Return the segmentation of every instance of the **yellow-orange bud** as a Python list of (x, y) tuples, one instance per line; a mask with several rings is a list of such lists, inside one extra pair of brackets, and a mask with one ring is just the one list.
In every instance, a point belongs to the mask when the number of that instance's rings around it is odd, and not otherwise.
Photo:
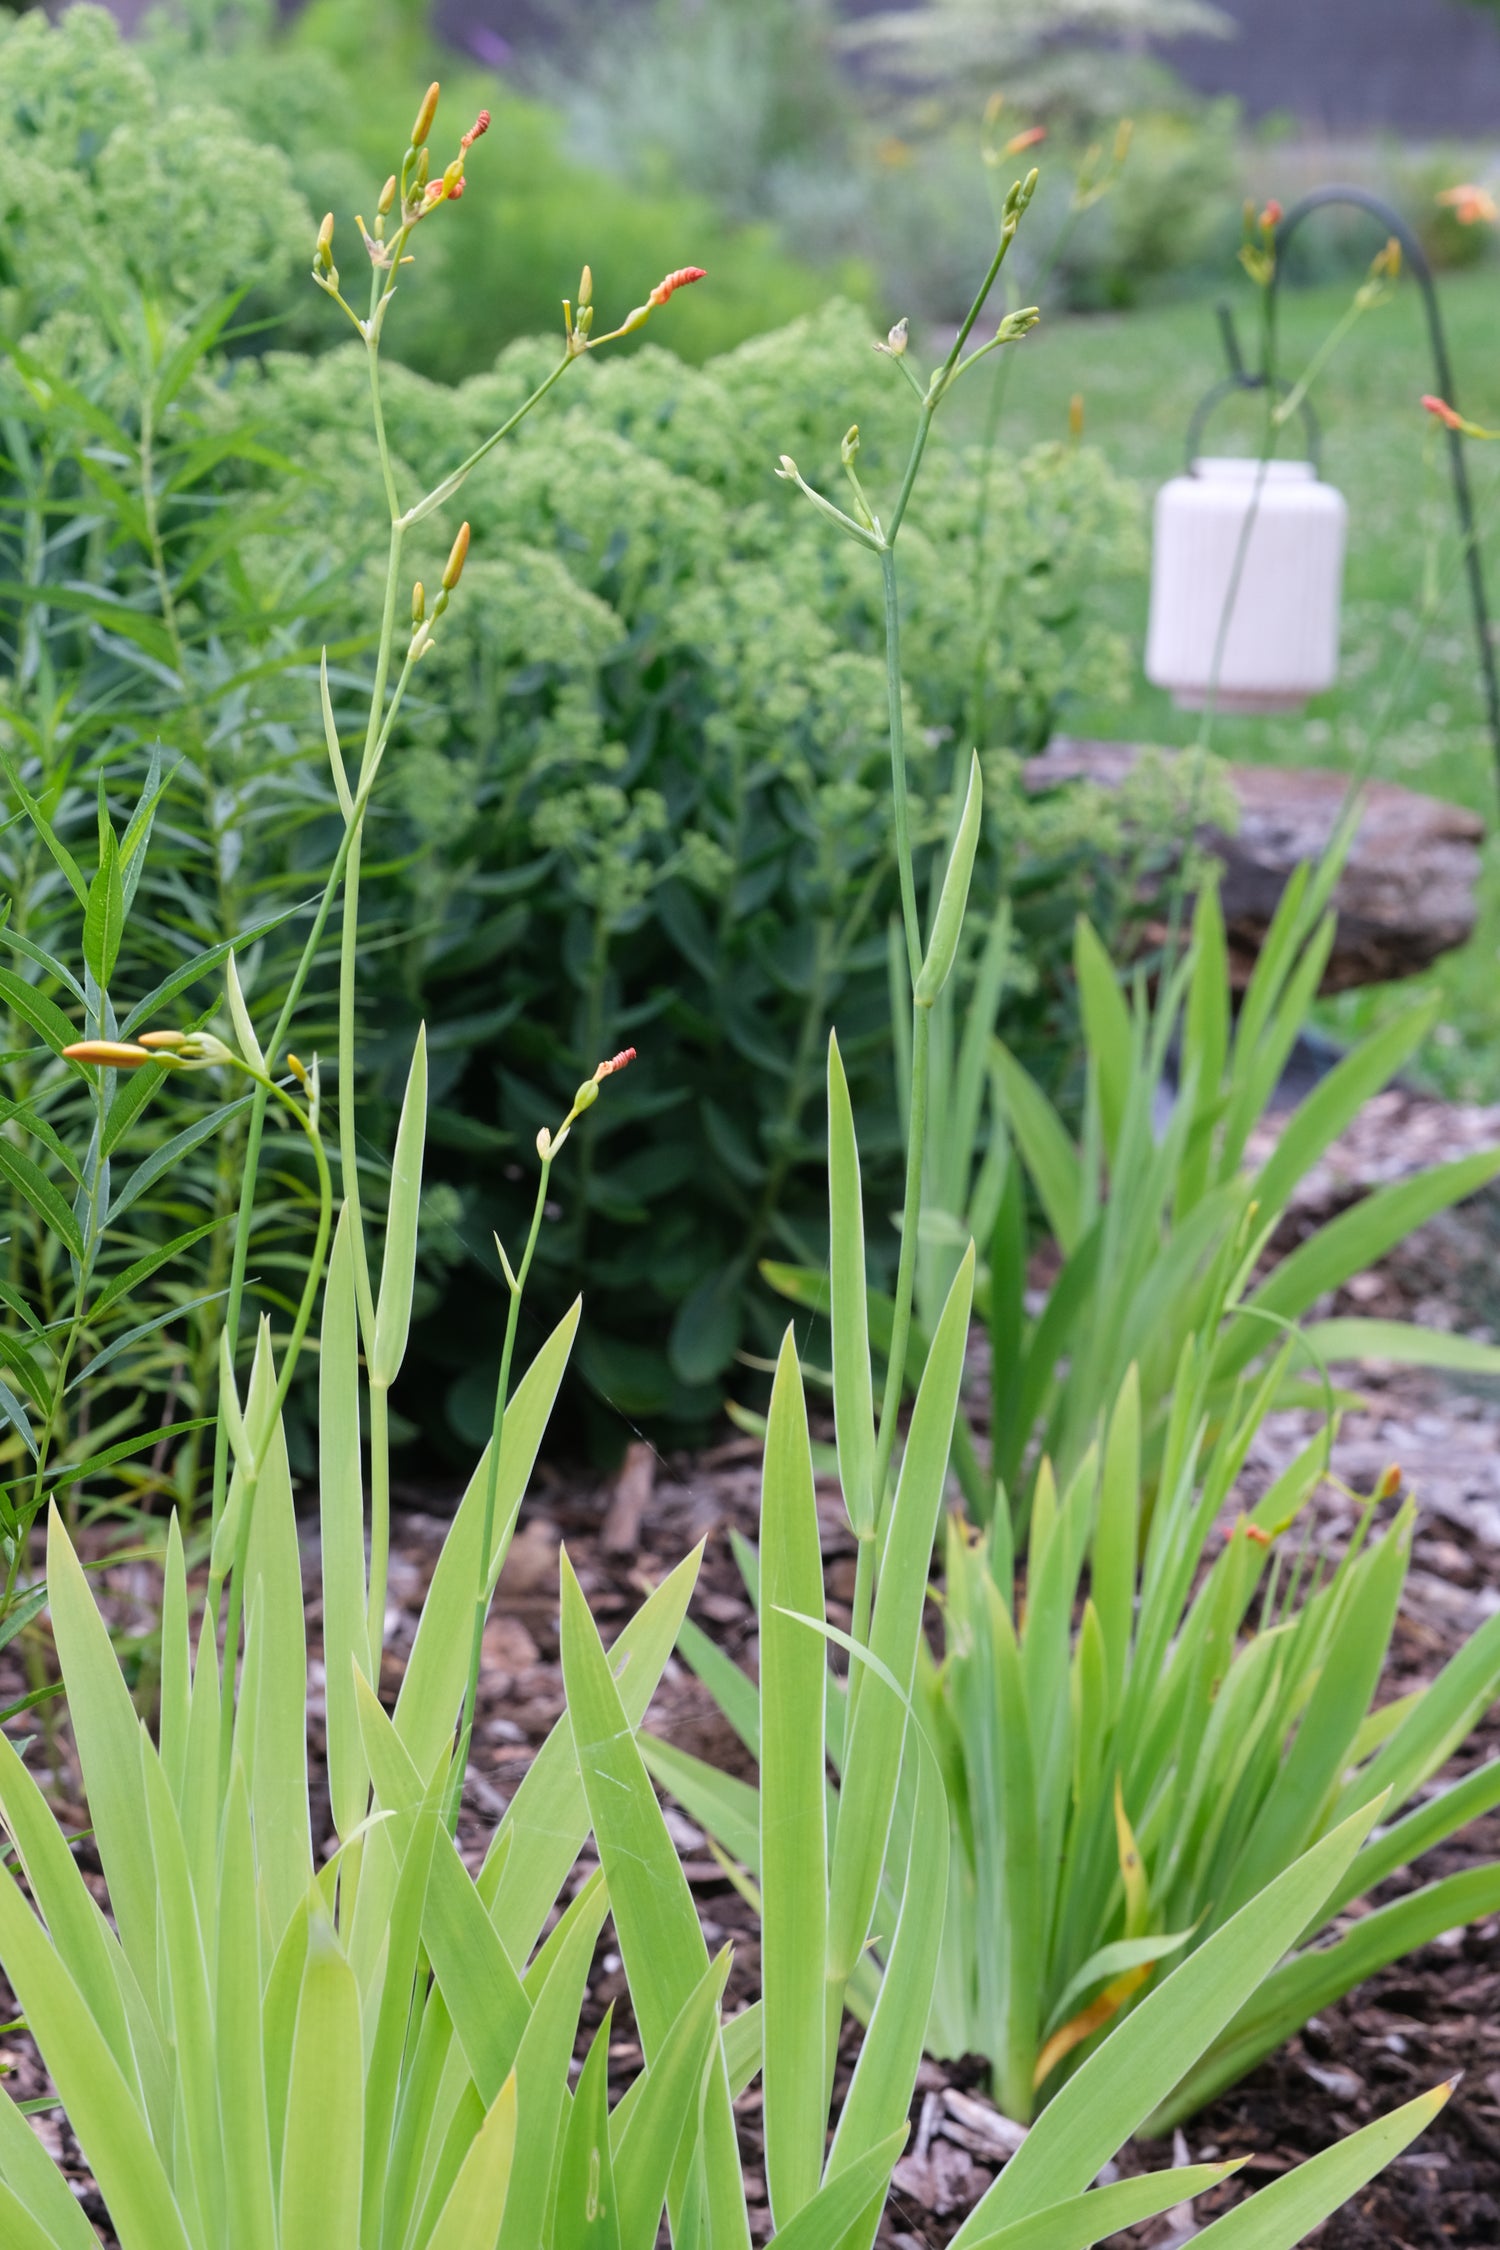
[(411, 146), (418, 149), (427, 139), (433, 123), (440, 95), (440, 82), (434, 81), (430, 85), (419, 109), (411, 132)]
[(377, 213), (381, 216), (387, 215), (393, 206), (397, 186), (396, 175), (390, 175), (382, 190), (377, 206)]
[(1396, 1496), (1401, 1489), (1402, 1473), (1398, 1464), (1392, 1462), (1382, 1473), (1376, 1487), (1373, 1497), (1378, 1502), (1386, 1501)]
[(88, 1065), (113, 1068), (132, 1069), (151, 1061), (153, 1056), (144, 1046), (106, 1039), (93, 1039), (72, 1044), (61, 1050), (64, 1058)]
[(414, 583), (412, 599), (412, 622), (414, 627), (421, 625), (425, 617), (425, 591), (421, 580)]
[(461, 525), (453, 543), (441, 582), (444, 592), (451, 592), (457, 585), (461, 577), (470, 544), (470, 525), (466, 520)]
[(577, 295), (577, 304), (580, 312), (586, 309), (592, 302), (593, 279), (590, 265), (585, 264), (582, 270)]
[(188, 1035), (174, 1029), (162, 1029), (140, 1034), (138, 1044), (147, 1049), (173, 1051), (187, 1045)]

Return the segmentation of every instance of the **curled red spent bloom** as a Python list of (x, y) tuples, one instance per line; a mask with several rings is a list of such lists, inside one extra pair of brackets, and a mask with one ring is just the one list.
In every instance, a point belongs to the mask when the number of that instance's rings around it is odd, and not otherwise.
[(1278, 226), (1283, 215), (1283, 207), (1278, 199), (1272, 198), (1265, 205), (1260, 215), (1260, 225), (1262, 230), (1269, 233)]
[(1463, 426), (1463, 419), (1446, 401), (1432, 394), (1422, 394), (1421, 403), (1425, 410), (1450, 430), (1461, 430)]
[(1267, 1549), (1271, 1543), (1271, 1535), (1264, 1528), (1250, 1520), (1245, 1520), (1242, 1526), (1246, 1538), (1254, 1544)]
[(670, 272), (651, 292), (647, 301), (649, 306), (654, 308), (664, 304), (678, 288), (694, 283), (706, 277), (706, 269), (690, 266)]
[(1014, 155), (1036, 146), (1047, 138), (1047, 127), (1040, 125), (1035, 125), (1016, 134), (1005, 144), (1003, 154)]
[(637, 1050), (633, 1047), (628, 1047), (600, 1064), (593, 1075), (596, 1084), (626, 1067), (636, 1059)]
[(478, 113), (475, 123), (461, 138), (460, 149), (462, 153), (466, 153), (477, 139), (481, 137), (489, 130), (491, 123), (491, 113), (486, 109), (481, 109)]

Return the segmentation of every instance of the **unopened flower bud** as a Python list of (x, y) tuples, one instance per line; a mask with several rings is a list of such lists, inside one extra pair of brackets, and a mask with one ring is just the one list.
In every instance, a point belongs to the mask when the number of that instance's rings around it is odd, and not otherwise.
[(456, 199), (461, 190), (463, 179), (463, 161), (461, 157), (453, 159), (446, 167), (442, 177), (443, 194), (450, 199)]
[(1381, 1474), (1372, 1497), (1377, 1502), (1383, 1502), (1395, 1497), (1402, 1487), (1402, 1473), (1398, 1464), (1391, 1462)]
[(987, 127), (995, 123), (1004, 107), (1006, 98), (1002, 90), (996, 89), (988, 96), (983, 113), (983, 121)]
[(139, 1036), (138, 1044), (152, 1050), (174, 1051), (183, 1047), (188, 1043), (188, 1036), (175, 1028), (145, 1032)]
[(552, 1153), (552, 1138), (548, 1128), (544, 1126), (538, 1129), (536, 1140), (536, 1147), (538, 1155), (544, 1162)]
[(585, 264), (582, 270), (577, 293), (577, 303), (580, 313), (592, 304), (593, 279), (590, 265)]
[(152, 1054), (142, 1045), (107, 1039), (94, 1039), (73, 1043), (61, 1051), (64, 1058), (84, 1064), (108, 1068), (134, 1069), (152, 1060)]
[[(799, 471), (794, 461), (790, 456), (784, 454), (779, 457), (779, 465), (776, 473), (779, 477), (791, 481), (800, 481)], [(1431, 404), (1430, 400), (1423, 403)]]
[(461, 525), (453, 543), (442, 577), (441, 584), (444, 592), (451, 592), (457, 585), (461, 577), (470, 544), (470, 525), (466, 520)]
[(903, 357), (908, 347), (909, 335), (909, 319), (904, 316), (889, 329), (884, 346), (877, 344), (876, 348), (885, 352), (890, 356), (897, 358)]
[(1068, 413), (1068, 424), (1070, 437), (1076, 442), (1082, 438), (1084, 427), (1084, 398), (1082, 393), (1076, 392), (1070, 397)]
[(325, 215), (318, 231), (315, 248), (315, 263), (324, 273), (332, 269), (332, 243), (334, 228), (334, 214), (330, 212)]
[(425, 617), (425, 590), (421, 581), (416, 581), (413, 587), (412, 602), (412, 623), (414, 627), (421, 626)]
[(287, 1067), (297, 1081), (305, 1090), (309, 1089), (309, 1076), (306, 1068), (295, 1054), (288, 1051), (286, 1058)]
[(1423, 394), (1421, 401), (1422, 406), (1448, 429), (1459, 431), (1463, 429), (1463, 418), (1445, 401), (1439, 397), (1429, 394)]
[(1007, 155), (1014, 155), (1036, 146), (1045, 140), (1047, 131), (1045, 126), (1037, 125), (1015, 134), (1005, 145), (1003, 153)]
[(858, 424), (850, 426), (841, 443), (841, 463), (848, 469), (853, 466), (858, 455), (860, 447), (860, 441)]
[(1283, 208), (1278, 199), (1270, 198), (1260, 214), (1259, 224), (1263, 233), (1272, 233), (1279, 224), (1283, 215)]
[(389, 177), (382, 190), (377, 206), (377, 213), (381, 216), (387, 215), (393, 206), (397, 184), (396, 178), (394, 174)]
[(412, 130), (410, 146), (418, 149), (426, 142), (433, 123), (440, 96), (440, 82), (434, 81), (429, 87), (417, 114)]

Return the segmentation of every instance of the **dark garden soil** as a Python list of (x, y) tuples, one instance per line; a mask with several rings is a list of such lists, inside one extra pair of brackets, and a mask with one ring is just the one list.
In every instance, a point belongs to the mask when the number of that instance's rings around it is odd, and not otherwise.
[[(1500, 2244), (1500, 1916), (1424, 1948), (1309, 2024), (1301, 2037), (1190, 2121), (1175, 2143), (1132, 2143), (1118, 2159), (1121, 2173), (1179, 2162), (1245, 2157), (1244, 2170), (1195, 2205), (1116, 2239), (1149, 2250), (1185, 2243), (1199, 2225), (1330, 2142), (1441, 2080), (1463, 2075), (1455, 2097), (1420, 2141), (1311, 2238), (1328, 2250), (1474, 2250)], [(735, 1657), (754, 1663), (753, 1619), (728, 1545), (731, 1528), (754, 1533), (759, 1448), (737, 1438), (699, 1455), (662, 1459), (637, 1440), (608, 1486), (542, 1465), (524, 1507), (489, 1627), (460, 1843), (475, 1864), (531, 1759), (564, 1710), (557, 1641), (558, 1546), (563, 1540), (607, 1639), (694, 1543), (707, 1541), (692, 1614)], [(1459, 1391), (1438, 1377), (1370, 1370), (1364, 1379), (1365, 1409), (1348, 1416), (1334, 1465), (1343, 1482), (1364, 1492), (1396, 1460), (1419, 1505), (1413, 1563), (1382, 1699), (1425, 1682), (1500, 1601), (1500, 1389)], [(1014, 2129), (988, 2103), (980, 2061), (922, 2065), (909, 2144), (881, 2230), (887, 2250), (942, 2250), (1015, 2145)], [(1499, 1195), (1431, 1226), (1336, 1301), (1338, 1311), (1414, 1316), (1431, 1325), (1500, 1333), (1500, 1289), (1494, 1281)], [(1362, 1147), (1344, 1151), (1284, 1230), (1283, 1248), (1313, 1221), (1394, 1169), (1393, 1143), (1424, 1163), (1495, 1135), (1495, 1123), (1409, 1102), (1388, 1111)], [(384, 1694), (397, 1688), (454, 1495), (410, 1491), (394, 1528)], [(689, 1822), (668, 1810), (711, 1949), (729, 1940), (736, 1949), (727, 2005), (744, 2004), (759, 1987), (755, 1921)], [(697, 1682), (673, 1658), (647, 1720), (652, 1729), (734, 1772), (748, 1771), (744, 1753)], [(611, 2056), (621, 2083), (641, 2062), (608, 1929), (592, 1977), (585, 2034), (615, 2001)], [(1500, 1855), (1498, 1812), (1376, 1894), (1379, 1898)], [(847, 1626), (854, 1552), (834, 1490), (819, 1488), (832, 1622)], [(153, 1573), (127, 1562), (107, 1573), (117, 1630), (147, 1638), (154, 1622)], [(1290, 1413), (1268, 1425), (1250, 1460), (1239, 1498), (1254, 1498), (1302, 1441), (1309, 1423)], [(764, 2199), (758, 2088), (738, 2103), (756, 2240), (771, 2230)], [(105, 2242), (101, 2210), (60, 2112), (35, 2117), (37, 2133), (66, 2164)], [(18, 2099), (48, 2090), (25, 2034), (0, 2032), (0, 2062)], [(1316, 1514), (1315, 1543), (1334, 1551), (1353, 1520), (1352, 1503), (1331, 1486)], [(86, 1825), (66, 1736), (57, 1744), (56, 1803), (71, 1828)], [(308, 1604), (313, 1649), (311, 1747), (318, 1766), (323, 1746), (318, 1606)], [(1500, 1711), (1454, 1760), (1454, 1773), (1500, 1751)], [(15, 1646), (0, 1653), (0, 1695), (30, 1686)], [(77, 1847), (81, 1863), (97, 1877), (88, 1842)], [(40, 1772), (47, 1759), (39, 1741), (29, 1761)]]

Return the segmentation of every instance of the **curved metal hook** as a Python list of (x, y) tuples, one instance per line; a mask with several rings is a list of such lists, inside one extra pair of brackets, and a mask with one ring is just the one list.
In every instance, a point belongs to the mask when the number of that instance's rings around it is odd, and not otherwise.
[[(1206, 393), (1195, 408), (1188, 427), (1186, 460), (1188, 473), (1193, 474), (1203, 429), (1216, 407), (1229, 395), (1264, 390), (1266, 381), (1264, 374), (1251, 375), (1241, 369), (1224, 378)], [(1316, 475), (1320, 474), (1321, 428), (1309, 399), (1305, 395), (1299, 405), (1307, 435), (1308, 458)], [(1282, 394), (1289, 394), (1294, 387), (1287, 379), (1278, 378), (1275, 388)]]
[[(1276, 230), (1274, 264), (1269, 286), (1269, 327), (1274, 328), (1276, 302), (1287, 245), (1302, 223), (1316, 211), (1335, 205), (1352, 206), (1375, 218), (1400, 245), (1405, 263), (1414, 276), (1422, 298), (1432, 351), (1438, 395), (1455, 408), (1454, 381), (1432, 270), (1418, 238), (1398, 212), (1378, 196), (1363, 188), (1332, 185), (1308, 193), (1283, 216)], [(1488, 726), (1500, 776), (1500, 695), (1482, 562), (1461, 432), (1450, 428), (1446, 432), (1455, 503), (1460, 522)], [(1259, 381), (1263, 385), (1268, 370), (1263, 366)]]

